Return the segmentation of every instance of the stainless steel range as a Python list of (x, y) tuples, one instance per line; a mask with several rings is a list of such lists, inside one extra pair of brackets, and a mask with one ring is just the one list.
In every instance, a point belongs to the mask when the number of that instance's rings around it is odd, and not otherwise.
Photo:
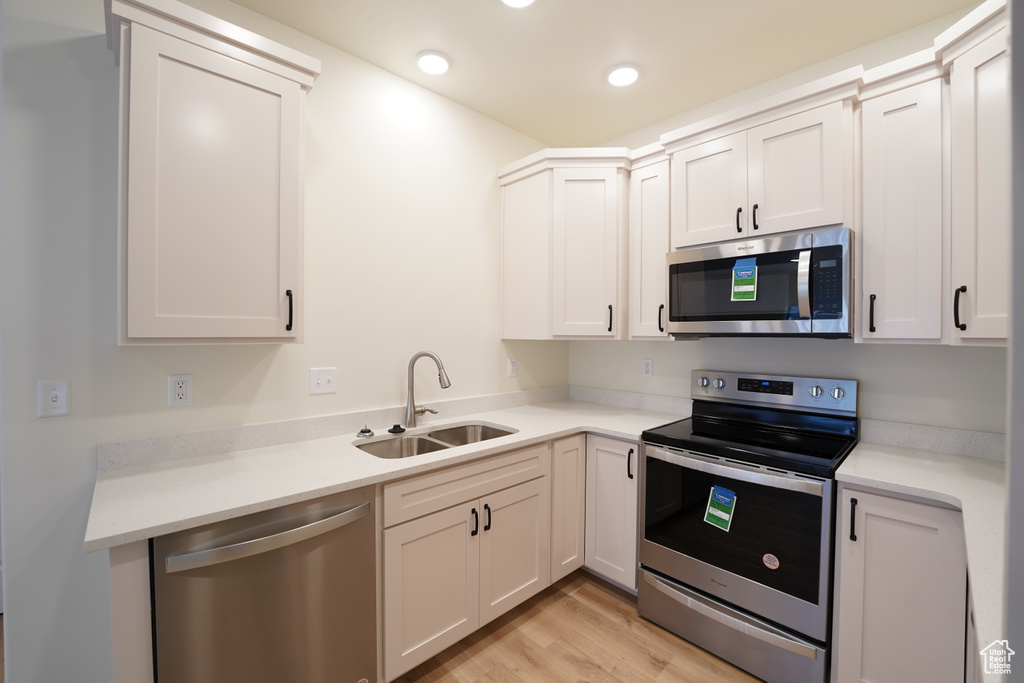
[(828, 676), (836, 469), (858, 442), (857, 381), (694, 370), (691, 383), (692, 417), (644, 432), (641, 465), (639, 614), (771, 683), (825, 682)]

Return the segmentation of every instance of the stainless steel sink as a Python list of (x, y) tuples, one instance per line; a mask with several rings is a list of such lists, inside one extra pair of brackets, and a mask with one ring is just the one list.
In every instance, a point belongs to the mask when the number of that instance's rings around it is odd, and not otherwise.
[(355, 444), (361, 449), (379, 458), (404, 458), (445, 449), (449, 447), (449, 444), (422, 436), (397, 436), (377, 441)]
[(355, 443), (357, 447), (372, 455), (381, 458), (402, 458), (439, 451), (451, 447), (466, 445), (515, 433), (514, 429), (485, 424), (463, 424), (436, 429), (426, 434), (402, 435), (375, 438)]
[(426, 436), (449, 444), (454, 447), (491, 439), (515, 433), (515, 431), (486, 424), (468, 424), (445, 428), (429, 432)]

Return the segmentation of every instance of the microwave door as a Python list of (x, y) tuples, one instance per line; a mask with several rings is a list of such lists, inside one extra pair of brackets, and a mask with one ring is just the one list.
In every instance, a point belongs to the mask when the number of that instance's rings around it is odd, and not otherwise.
[(682, 252), (670, 254), (668, 270), (669, 333), (700, 336), (759, 334), (780, 335), (806, 334), (811, 332), (810, 273), (811, 249), (794, 249), (760, 254), (720, 257), (707, 260), (686, 260)]

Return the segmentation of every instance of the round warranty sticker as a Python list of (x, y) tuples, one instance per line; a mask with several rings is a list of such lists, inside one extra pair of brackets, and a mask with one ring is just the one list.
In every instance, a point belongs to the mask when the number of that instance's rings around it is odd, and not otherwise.
[(779, 568), (780, 563), (777, 557), (770, 553), (764, 554), (762, 560), (764, 565), (768, 568), (774, 570)]

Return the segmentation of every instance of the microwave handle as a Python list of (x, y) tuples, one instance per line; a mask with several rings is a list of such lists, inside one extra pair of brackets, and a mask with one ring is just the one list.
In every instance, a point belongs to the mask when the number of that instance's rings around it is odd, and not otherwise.
[(798, 262), (797, 281), (797, 290), (799, 314), (801, 318), (811, 318), (810, 291), (811, 253), (809, 249), (800, 251)]

